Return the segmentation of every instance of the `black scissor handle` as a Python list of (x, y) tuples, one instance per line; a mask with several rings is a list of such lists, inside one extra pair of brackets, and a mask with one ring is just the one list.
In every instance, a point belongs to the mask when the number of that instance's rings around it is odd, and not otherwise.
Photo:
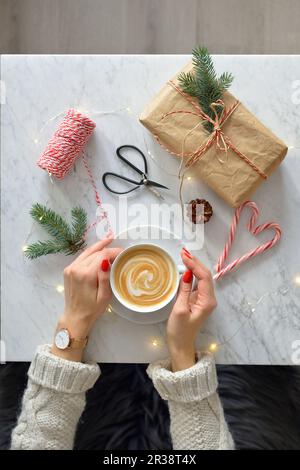
[[(148, 168), (146, 158), (142, 151), (138, 148), (136, 146), (130, 145), (123, 145), (119, 147), (118, 147), (116, 151), (117, 156), (125, 163), (138, 173), (143, 176), (144, 175), (146, 176), (148, 172)], [(143, 159), (144, 165), (144, 171), (141, 170), (134, 165), (121, 154), (121, 150), (125, 148), (132, 149), (136, 151), (140, 154)]]
[[(139, 188), (143, 183), (142, 181), (138, 182), (129, 178), (123, 176), (112, 172), (105, 172), (102, 177), (102, 181), (106, 189), (115, 194), (127, 194)], [(135, 184), (135, 186), (131, 189), (127, 191), (116, 191), (111, 189), (107, 183), (106, 180), (107, 177), (111, 177), (123, 180), (124, 181)]]

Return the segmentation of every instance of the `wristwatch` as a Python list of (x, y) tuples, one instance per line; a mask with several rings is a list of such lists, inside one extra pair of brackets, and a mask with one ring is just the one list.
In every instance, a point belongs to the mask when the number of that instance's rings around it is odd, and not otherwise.
[(55, 335), (54, 342), (56, 347), (61, 350), (70, 349), (84, 349), (86, 346), (88, 341), (88, 337), (84, 338), (78, 338), (76, 339), (71, 337), (70, 333), (67, 328), (62, 328), (57, 331)]

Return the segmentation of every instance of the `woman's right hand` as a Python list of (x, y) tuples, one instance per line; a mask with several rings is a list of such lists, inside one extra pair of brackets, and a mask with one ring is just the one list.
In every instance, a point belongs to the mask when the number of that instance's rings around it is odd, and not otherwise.
[[(122, 249), (116, 247), (112, 248), (108, 247), (114, 238), (110, 235), (87, 248), (64, 270), (64, 283), (65, 305), (64, 313), (59, 317), (57, 329), (67, 328), (75, 339), (86, 338), (89, 334), (95, 322), (100, 315), (104, 313), (110, 301), (112, 294), (109, 278), (111, 264)], [(53, 353), (67, 359), (74, 360), (81, 360), (83, 350), (72, 349), (60, 350), (53, 344), (52, 351)]]
[[(217, 305), (214, 290), (212, 277), (210, 272), (197, 258), (193, 256), (184, 248), (181, 253), (182, 260), (187, 268), (181, 279), (177, 298), (169, 318), (167, 326), (167, 342), (171, 358), (173, 372), (191, 367), (195, 364), (195, 342), (197, 333), (207, 318), (212, 312)], [(196, 289), (192, 291), (192, 287), (193, 275), (198, 281), (198, 285)]]

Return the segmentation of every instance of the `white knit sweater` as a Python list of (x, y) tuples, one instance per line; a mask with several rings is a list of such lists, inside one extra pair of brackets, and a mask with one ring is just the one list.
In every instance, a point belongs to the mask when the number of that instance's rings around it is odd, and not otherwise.
[[(15, 450), (26, 449), (72, 449), (77, 424), (85, 406), (85, 395), (88, 389), (92, 388), (101, 373), (98, 365), (68, 361), (51, 354), (49, 344), (39, 347), (28, 373), (29, 378), (27, 388), (24, 394), (21, 413), (17, 425), (12, 434), (11, 448)], [(215, 449), (233, 449), (233, 442), (225, 421), (222, 407), (217, 392), (217, 380), (215, 366), (212, 355), (202, 355), (194, 367), (174, 373), (170, 372), (170, 364), (168, 360), (149, 365), (147, 372), (152, 379), (155, 387), (162, 398), (168, 401), (171, 421), (171, 433), (174, 449), (178, 450)]]

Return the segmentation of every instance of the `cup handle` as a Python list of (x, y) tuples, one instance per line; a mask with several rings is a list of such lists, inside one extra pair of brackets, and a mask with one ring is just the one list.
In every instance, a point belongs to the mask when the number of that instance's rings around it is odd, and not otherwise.
[(177, 268), (180, 275), (182, 275), (187, 269), (185, 265), (178, 265)]

